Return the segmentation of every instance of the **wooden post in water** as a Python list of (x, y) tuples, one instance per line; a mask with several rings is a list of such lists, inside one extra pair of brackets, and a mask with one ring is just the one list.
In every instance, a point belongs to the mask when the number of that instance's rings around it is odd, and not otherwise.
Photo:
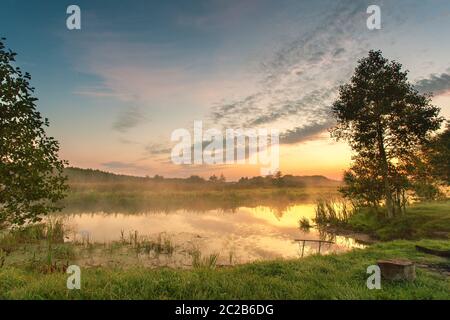
[(305, 244), (305, 240), (303, 240), (302, 252), (301, 257), (303, 257)]

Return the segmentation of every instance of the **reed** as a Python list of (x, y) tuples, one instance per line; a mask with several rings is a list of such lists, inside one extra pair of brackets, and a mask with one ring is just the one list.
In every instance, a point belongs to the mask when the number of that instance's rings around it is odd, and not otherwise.
[(351, 216), (355, 214), (356, 208), (348, 204), (345, 200), (341, 199), (336, 200), (334, 199), (319, 199), (316, 204), (314, 221), (319, 225), (335, 225), (335, 226), (347, 224)]
[(309, 231), (312, 226), (309, 219), (305, 217), (302, 217), (299, 221), (299, 228), (304, 231)]
[(219, 255), (219, 253), (213, 253), (203, 257), (200, 250), (198, 248), (194, 248), (188, 253), (191, 255), (192, 261), (192, 267), (195, 269), (214, 269), (216, 268)]

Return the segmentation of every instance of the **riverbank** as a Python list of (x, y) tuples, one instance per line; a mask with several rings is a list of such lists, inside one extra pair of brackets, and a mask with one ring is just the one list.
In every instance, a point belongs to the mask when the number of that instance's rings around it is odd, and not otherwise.
[(414, 204), (408, 207), (406, 213), (390, 219), (385, 218), (383, 214), (366, 208), (358, 210), (346, 220), (328, 224), (325, 229), (331, 232), (344, 235), (351, 235), (355, 233), (361, 233), (370, 236), (373, 240), (386, 241), (398, 239), (405, 239), (409, 240), (418, 239), (439, 239), (450, 240), (450, 200), (442, 200), (444, 201), (427, 202)]
[[(82, 270), (81, 279), (81, 290), (68, 290), (66, 286), (67, 274), (60, 272), (46, 274), (15, 267), (0, 268), (0, 299), (7, 299), (450, 299), (450, 290), (449, 263), (447, 259), (419, 252), (415, 248), (415, 244), (436, 249), (448, 249), (449, 242), (440, 240), (405, 241), (400, 240), (373, 245), (365, 249), (356, 249), (347, 253), (322, 256), (316, 255), (301, 259), (253, 263), (230, 268), (179, 270), (163, 268), (153, 270), (142, 268), (123, 270), (119, 268), (87, 268)], [(411, 283), (382, 281), (380, 290), (369, 290), (366, 285), (367, 268), (379, 259), (402, 258), (413, 260), (417, 265), (417, 279)]]

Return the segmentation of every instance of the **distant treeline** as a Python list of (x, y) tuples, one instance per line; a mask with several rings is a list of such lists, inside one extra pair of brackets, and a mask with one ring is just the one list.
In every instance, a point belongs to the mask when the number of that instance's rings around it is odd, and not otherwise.
[(68, 183), (73, 188), (90, 186), (97, 187), (112, 185), (132, 185), (139, 188), (157, 188), (181, 190), (184, 189), (197, 189), (210, 188), (214, 189), (257, 188), (290, 187), (332, 187), (340, 185), (339, 181), (332, 180), (320, 175), (308, 176), (303, 176), (283, 175), (279, 172), (275, 175), (271, 176), (243, 177), (237, 181), (227, 182), (223, 175), (219, 176), (213, 175), (206, 179), (197, 175), (193, 175), (187, 178), (166, 178), (159, 175), (143, 177), (116, 174), (99, 170), (68, 167), (64, 170), (68, 178)]

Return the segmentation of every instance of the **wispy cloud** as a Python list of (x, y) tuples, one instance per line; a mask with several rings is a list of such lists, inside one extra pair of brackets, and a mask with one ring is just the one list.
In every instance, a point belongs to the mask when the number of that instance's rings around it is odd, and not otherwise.
[(450, 91), (450, 73), (443, 73), (439, 75), (435, 74), (430, 75), (429, 78), (423, 79), (418, 81), (415, 86), (418, 91), (422, 93), (428, 93), (430, 92), (437, 96), (438, 95), (444, 94)]
[(365, 21), (365, 4), (361, 2), (349, 1), (341, 1), (333, 8), (329, 8), (322, 21), (316, 21), (316, 27), (302, 34), (273, 54), (272, 58), (261, 63), (261, 74), (260, 89), (239, 100), (228, 102), (214, 107), (211, 113), (211, 120), (225, 127), (229, 126), (238, 127), (255, 127), (265, 126), (276, 127), (284, 130), (281, 143), (294, 143), (314, 138), (329, 127), (331, 123), (329, 112), (329, 107), (337, 95), (339, 85), (349, 77), (358, 59), (368, 51), (369, 45), (363, 38), (357, 36), (358, 28), (362, 28)]
[(313, 122), (301, 127), (297, 127), (293, 129), (288, 130), (280, 136), (280, 143), (285, 144), (293, 144), (313, 140), (317, 139), (322, 133), (330, 128), (335, 122), (328, 120), (321, 122)]
[(166, 145), (159, 143), (151, 143), (145, 146), (145, 148), (146, 153), (147, 153), (150, 155), (161, 155), (170, 154), (171, 150), (171, 148)]
[(121, 111), (118, 115), (116, 121), (113, 123), (112, 128), (122, 133), (124, 133), (142, 123), (148, 120), (147, 119), (143, 112), (137, 107), (131, 107)]

